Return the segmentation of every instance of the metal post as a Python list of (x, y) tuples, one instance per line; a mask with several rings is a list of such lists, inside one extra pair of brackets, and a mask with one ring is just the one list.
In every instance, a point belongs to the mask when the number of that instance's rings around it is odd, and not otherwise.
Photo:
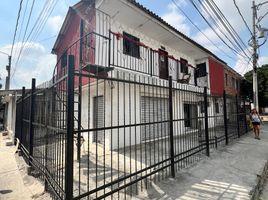
[(257, 48), (258, 48), (256, 36), (256, 17), (257, 17), (255, 1), (253, 0), (253, 7), (252, 5), (253, 13), (253, 33), (252, 38), (253, 56), (253, 93), (254, 105), (257, 111), (258, 113), (259, 111), (258, 94), (258, 89), (257, 72)]
[(33, 133), (34, 135), (33, 130), (34, 113), (35, 105), (35, 88), (36, 80), (34, 79), (32, 79), (32, 83), (31, 96), (30, 107), (29, 128), (29, 138), (30, 136), (29, 141), (29, 165), (32, 166), (33, 149), (33, 140), (34, 138)]
[(174, 179), (175, 175), (175, 170), (174, 153), (174, 145), (173, 128), (173, 100), (172, 95), (173, 97), (172, 92), (172, 78), (173, 77), (169, 76), (169, 118), (170, 124), (169, 122), (170, 128), (170, 150), (171, 166), (171, 175)]
[(205, 133), (206, 149), (206, 155), (209, 156), (210, 156), (209, 143), (209, 138), (208, 123), (208, 107), (207, 92), (207, 87), (204, 87), (204, 113), (205, 117), (204, 115), (205, 119)]
[(223, 104), (224, 108), (223, 106), (224, 114), (224, 122), (225, 136), (226, 144), (227, 146), (229, 142), (228, 135), (228, 129), (227, 114), (227, 106), (226, 97), (226, 93), (225, 89), (223, 94), (224, 106)]
[(22, 142), (23, 132), (23, 122), (24, 108), (24, 103), (25, 91), (25, 87), (22, 87), (22, 94), (21, 99), (22, 97), (21, 104), (21, 119), (20, 119), (21, 121), (20, 125), (21, 123), (20, 132), (20, 138), (19, 138), (21, 145), (23, 141)]
[(74, 149), (73, 142), (74, 136), (73, 138), (74, 126), (74, 58), (73, 54), (68, 56), (67, 87), (67, 130), (66, 141), (65, 152), (66, 150), (65, 159), (65, 199), (68, 200), (72, 200), (73, 198), (73, 159), (74, 161), (73, 155)]
[(239, 106), (238, 97), (236, 94), (236, 112), (237, 120), (237, 124), (238, 138), (240, 137), (240, 126), (239, 121), (240, 117)]
[[(81, 118), (81, 104), (82, 96), (81, 98), (82, 88), (82, 78), (83, 77), (79, 76), (78, 97), (78, 119), (77, 125), (78, 123), (77, 131), (78, 129), (77, 138), (77, 160), (80, 161), (81, 153)], [(83, 60), (83, 45), (84, 27), (84, 22), (82, 18), (80, 21), (80, 44), (79, 59), (80, 65), (79, 69), (79, 73), (82, 73), (82, 69), (81, 67)]]
[[(49, 98), (52, 98), (53, 93), (49, 91), (52, 89), (47, 89), (45, 93), (44, 92), (45, 106), (45, 162), (44, 164), (47, 169), (48, 165), (48, 162), (47, 164), (48, 158), (48, 143), (49, 145), (48, 136), (48, 122), (50, 117), (54, 118), (53, 117), (53, 113), (51, 117), (51, 113), (49, 111)], [(45, 191), (48, 191), (49, 189), (49, 185), (46, 177), (45, 180)]]
[(6, 67), (7, 73), (8, 71), (8, 76), (6, 78), (5, 90), (9, 90), (10, 88), (10, 77), (11, 63), (11, 56), (8, 56), (8, 65)]
[(245, 128), (245, 133), (249, 132), (248, 131), (247, 117), (246, 107), (245, 100), (243, 102), (244, 118)]
[(150, 74), (152, 77), (153, 73), (153, 52), (151, 48), (150, 49)]

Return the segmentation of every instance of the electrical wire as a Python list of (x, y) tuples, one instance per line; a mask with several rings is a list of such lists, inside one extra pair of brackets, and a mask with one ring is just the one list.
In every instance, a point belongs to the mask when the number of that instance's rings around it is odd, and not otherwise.
[[(33, 9), (35, 2), (35, 0), (33, 0), (32, 3), (29, 15), (26, 26), (23, 37), (22, 42), (23, 45), (25, 40), (25, 39), (29, 24), (32, 14)], [(23, 48), (24, 47), (20, 48), (19, 54), (17, 58), (17, 60), (19, 60), (23, 49)], [(17, 62), (16, 60), (16, 64), (17, 66)]]
[(246, 27), (250, 33), (252, 36), (253, 34), (246, 21), (238, 6), (236, 2), (236, 0), (233, 0), (233, 2), (238, 12), (244, 23)]
[(226, 56), (234, 61), (236, 61), (236, 59), (235, 58), (231, 56), (222, 49), (217, 45), (202, 31), (191, 19), (183, 10), (176, 2), (175, 0), (172, 0), (173, 3), (180, 11), (190, 22), (207, 40), (215, 47), (220, 51)]
[(20, 0), (19, 10), (18, 11), (16, 23), (15, 30), (14, 34), (13, 39), (11, 50), (10, 56), (12, 57), (13, 52), (14, 48), (15, 41), (18, 27), (20, 16), (21, 11), (22, 7), (23, 0)]
[[(241, 49), (244, 53), (244, 51), (243, 47), (244, 47), (247, 51), (248, 47), (244, 42), (239, 35), (235, 30), (218, 7), (215, 2), (210, 0), (206, 0), (210, 7), (211, 5), (212, 9), (213, 7), (215, 11), (214, 11), (217, 16), (219, 21), (226, 27), (226, 29), (230, 35), (234, 40), (237, 44), (242, 44), (238, 46), (243, 46)], [(248, 52), (250, 53), (249, 50)]]
[(232, 47), (222, 38), (212, 25), (206, 18), (203, 14), (199, 9), (193, 0), (190, 0), (192, 4), (197, 11), (204, 20), (209, 26), (211, 29), (217, 36), (226, 46), (237, 54), (247, 59), (249, 58), (247, 57), (243, 56), (245, 55), (240, 54), (240, 52), (236, 49)]
[[(28, 7), (29, 0), (27, 0), (24, 11), (21, 25), (18, 37), (18, 41), (20, 41), (21, 35), (23, 28), (25, 18), (27, 9)], [(17, 55), (19, 47), (19, 43), (17, 43), (15, 48), (15, 52), (12, 58), (13, 61)]]
[[(13, 77), (17, 69), (18, 64), (22, 56), (26, 55), (28, 54), (30, 50), (29, 49), (34, 45), (33, 43), (38, 37), (42, 31), (46, 22), (48, 18), (51, 14), (54, 9), (57, 2), (58, 1), (52, 0), (53, 1), (47, 0), (44, 4), (42, 9), (30, 32), (27, 37), (21, 48), (21, 53), (20, 57), (17, 58), (15, 67), (14, 68), (11, 78)], [(27, 52), (23, 53), (26, 44), (29, 44), (29, 46), (27, 46)]]

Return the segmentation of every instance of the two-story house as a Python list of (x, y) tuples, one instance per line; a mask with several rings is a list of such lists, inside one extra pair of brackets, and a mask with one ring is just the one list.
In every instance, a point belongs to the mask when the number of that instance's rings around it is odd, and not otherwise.
[[(198, 117), (203, 115), (201, 102), (204, 87), (208, 87), (208, 94), (215, 95), (222, 95), (224, 88), (224, 66), (227, 64), (210, 51), (194, 41), (170, 25), (154, 13), (135, 1), (131, 0), (82, 0), (74, 6), (70, 7), (53, 48), (52, 52), (57, 55), (59, 61), (56, 70), (56, 77), (60, 78), (66, 71), (68, 53), (75, 56), (75, 69), (84, 73), (99, 75), (120, 80), (128, 79), (134, 81), (138, 80), (160, 85), (168, 85), (169, 76), (171, 76), (175, 87), (187, 91), (195, 93), (191, 96), (177, 94), (175, 109), (182, 109), (177, 114), (176, 118), (185, 120), (179, 120), (178, 125), (184, 128), (174, 135), (184, 134), (188, 131), (198, 129), (203, 122), (198, 122)], [(111, 81), (107, 84), (96, 79), (81, 79), (75, 78), (76, 88), (81, 82), (81, 110), (82, 126), (87, 128), (110, 127), (124, 125), (134, 120), (131, 114), (124, 116), (125, 112), (136, 113), (135, 124), (149, 122), (151, 116), (164, 121), (168, 119), (168, 99), (166, 94), (158, 95), (161, 91), (153, 93), (145, 88), (139, 89), (128, 87), (127, 100), (123, 91), (125, 87), (123, 82), (118, 83)], [(123, 147), (123, 140), (111, 136), (113, 130), (98, 131), (96, 138), (96, 131), (89, 135), (89, 141), (103, 143), (112, 149)], [(157, 136), (151, 127), (140, 126), (138, 132), (139, 141), (149, 140)], [(210, 98), (208, 108), (212, 114), (216, 108), (214, 104)], [(124, 145), (132, 145), (131, 139), (124, 140)], [(123, 133), (124, 137), (131, 138), (131, 133)], [(118, 128), (118, 135), (125, 130)], [(167, 121), (161, 130), (167, 129)], [(116, 96), (118, 104), (113, 102)], [(145, 131), (150, 136), (144, 137)], [(131, 100), (135, 108), (130, 105)], [(87, 88), (90, 84), (90, 92)]]

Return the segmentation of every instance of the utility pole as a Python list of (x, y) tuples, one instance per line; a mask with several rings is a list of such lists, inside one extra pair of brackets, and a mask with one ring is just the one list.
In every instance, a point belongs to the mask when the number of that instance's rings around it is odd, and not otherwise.
[(253, 56), (253, 96), (254, 106), (256, 109), (258, 113), (259, 111), (258, 94), (258, 88), (257, 71), (257, 58), (258, 60), (257, 50), (258, 46), (256, 36), (256, 15), (257, 17), (255, 1), (253, 0), (253, 7), (252, 5), (253, 13), (253, 34), (252, 38)]
[(7, 73), (8, 71), (8, 76), (6, 78), (5, 90), (9, 90), (10, 88), (10, 76), (11, 62), (11, 56), (8, 56), (8, 65), (6, 67)]

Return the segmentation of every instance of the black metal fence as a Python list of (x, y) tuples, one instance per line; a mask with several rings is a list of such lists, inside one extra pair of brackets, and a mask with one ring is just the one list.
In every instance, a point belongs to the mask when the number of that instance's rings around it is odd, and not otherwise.
[(98, 199), (109, 198), (127, 199), (145, 189), (153, 183), (168, 177), (174, 177), (178, 171), (198, 161), (204, 156), (209, 156), (211, 149), (227, 144), (247, 132), (245, 102), (238, 96), (209, 96), (207, 88), (199, 88), (175, 82), (171, 77), (167, 80), (159, 79), (140, 74), (136, 74), (114, 70), (110, 72), (94, 74), (76, 70), (74, 66), (74, 56), (69, 55), (66, 73), (45, 88), (35, 88), (35, 82), (33, 78), (32, 89), (27, 93), (23, 93), (22, 97), (17, 101), (16, 136), (20, 141), (20, 148), (26, 160), (40, 178), (44, 181), (46, 190), (50, 192), (54, 199)]
[(32, 89), (26, 93), (24, 87), (21, 99), (17, 100), (16, 130), (15, 135), (20, 141), (20, 148), (25, 159), (33, 169), (33, 173), (44, 182), (46, 190), (50, 192), (53, 199), (128, 199), (151, 186), (150, 185), (167, 177), (174, 177), (179, 170), (199, 161), (204, 156), (209, 156), (212, 149), (226, 145), (247, 132), (247, 123), (245, 102), (239, 96), (211, 96), (209, 88), (196, 86), (207, 82), (208, 77), (206, 71), (200, 72), (182, 60), (177, 59), (160, 49), (153, 50), (131, 36), (110, 32), (109, 17), (103, 13), (99, 13), (105, 22), (95, 30), (91, 30), (89, 24), (81, 22), (80, 38), (71, 45), (61, 56), (54, 71), (52, 80), (47, 84), (36, 87), (34, 78), (32, 84)]

